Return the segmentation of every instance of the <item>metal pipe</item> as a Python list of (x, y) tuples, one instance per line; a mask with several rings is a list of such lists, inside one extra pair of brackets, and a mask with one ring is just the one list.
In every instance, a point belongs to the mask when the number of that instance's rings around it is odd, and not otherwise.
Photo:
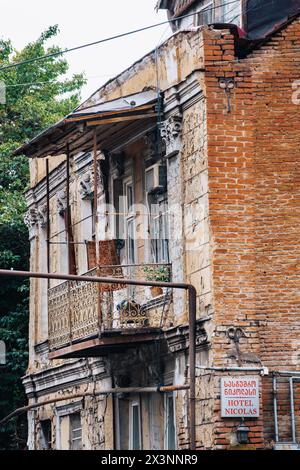
[(67, 240), (68, 260), (68, 274), (70, 274), (71, 270), (71, 257), (70, 236), (70, 154), (69, 143), (67, 143), (66, 154), (66, 196), (67, 202), (66, 213), (65, 218), (66, 216), (66, 228)]
[(96, 262), (96, 266), (98, 266), (99, 262), (99, 254), (98, 231), (98, 187), (97, 154), (97, 128), (94, 129), (93, 140), (93, 161), (94, 183), (94, 193), (93, 197), (94, 205), (94, 211), (93, 211), (95, 231), (95, 250)]
[(64, 274), (31, 272), (27, 271), (10, 270), (6, 270), (0, 269), (0, 276), (5, 277), (16, 277), (48, 279), (60, 280), (73, 281), (79, 281), (94, 282), (108, 284), (112, 284), (131, 285), (135, 286), (158, 287), (176, 288), (185, 290), (189, 290), (191, 286), (190, 284), (182, 283), (167, 282), (151, 281), (141, 281), (132, 279), (116, 278), (104, 277), (88, 276), (72, 275)]
[(295, 418), (294, 399), (293, 379), (294, 378), (291, 378), (293, 377), (289, 378), (290, 397), (290, 403), (292, 427), (292, 439), (293, 443), (296, 443), (296, 431)]
[(269, 372), (267, 368), (263, 367), (259, 368), (241, 367), (212, 367), (200, 366), (196, 366), (196, 369), (212, 371), (216, 371), (225, 372), (229, 371), (246, 372), (259, 372), (263, 375), (268, 375)]
[(102, 283), (153, 287), (163, 287), (187, 290), (189, 295), (189, 361), (190, 383), (190, 414), (189, 412), (190, 422), (189, 430), (190, 438), (190, 450), (195, 450), (196, 446), (195, 408), (195, 380), (196, 376), (195, 372), (196, 352), (196, 288), (190, 284), (184, 283), (167, 282), (147, 281), (141, 281), (130, 279), (126, 279), (102, 277), (68, 275), (41, 273), (21, 271), (5, 270), (0, 270), (0, 276), (13, 277), (38, 278), (81, 281)]
[(292, 376), (296, 378), (296, 377), (300, 377), (300, 371), (273, 371), (274, 374), (285, 376)]
[[(51, 266), (50, 265), (50, 189), (49, 168), (49, 160), (47, 157), (46, 162), (46, 190), (47, 206), (47, 210), (46, 208), (47, 213), (46, 218), (47, 216), (47, 272), (50, 273)], [(48, 289), (49, 287), (49, 279), (48, 281)]]
[[(76, 242), (70, 241), (69, 244), (72, 245), (85, 245), (88, 243), (84, 242)], [(69, 243), (66, 242), (50, 242), (51, 245), (65, 245)]]
[[(98, 173), (97, 150), (97, 127), (95, 127), (93, 134), (93, 161), (94, 183), (93, 205), (94, 203), (93, 211), (94, 223), (95, 237), (95, 255), (96, 273), (98, 277), (100, 274), (99, 270), (100, 258), (99, 230), (98, 223), (99, 225), (98, 212)], [(100, 335), (102, 324), (101, 296), (101, 283), (97, 287), (97, 307), (98, 327), (99, 335)]]
[(274, 419), (275, 437), (275, 441), (276, 443), (279, 442), (279, 435), (278, 420), (277, 401), (277, 378), (275, 377), (273, 377), (273, 401), (274, 415)]
[(127, 393), (156, 393), (158, 392), (163, 393), (167, 393), (171, 391), (182, 390), (190, 389), (188, 385), (177, 385), (173, 386), (149, 387), (138, 387), (116, 388), (112, 388), (97, 392), (93, 393), (91, 392), (87, 392), (79, 394), (71, 395), (68, 397), (59, 397), (43, 401), (22, 407), (17, 409), (5, 417), (0, 421), (0, 425), (4, 424), (14, 417), (26, 412), (49, 404), (81, 398), (114, 394)]
[(66, 233), (66, 229), (64, 229), (60, 231), (53, 234), (50, 238), (50, 240), (58, 236), (59, 235), (64, 234), (62, 233)]
[(196, 391), (195, 388), (196, 375), (195, 371), (196, 359), (196, 346), (195, 342), (196, 334), (196, 304), (197, 296), (195, 287), (190, 285), (188, 288), (189, 296), (189, 363), (190, 385), (189, 400), (190, 398), (190, 410), (189, 414), (190, 424), (190, 449), (195, 451), (196, 447), (196, 439), (195, 406)]

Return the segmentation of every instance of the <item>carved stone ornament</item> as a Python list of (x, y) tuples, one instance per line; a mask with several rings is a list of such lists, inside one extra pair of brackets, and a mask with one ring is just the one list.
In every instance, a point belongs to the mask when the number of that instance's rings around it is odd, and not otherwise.
[(28, 227), (29, 233), (29, 237), (30, 239), (37, 235), (38, 221), (38, 214), (36, 209), (34, 208), (30, 208), (26, 213), (24, 217), (24, 222), (27, 227)]
[(144, 156), (146, 159), (150, 159), (155, 157), (158, 151), (157, 138), (155, 132), (148, 132), (144, 137), (145, 148), (144, 151)]
[(59, 191), (57, 194), (57, 208), (60, 215), (63, 216), (65, 211), (67, 208), (67, 196), (65, 188), (64, 190)]
[(166, 148), (166, 156), (169, 157), (179, 152), (181, 147), (182, 120), (182, 115), (173, 115), (163, 123), (161, 127), (161, 135), (162, 139), (165, 144)]
[(124, 155), (123, 153), (120, 153), (116, 154), (112, 154), (110, 155), (111, 163), (111, 171), (113, 175), (117, 178), (119, 178), (123, 176), (124, 172), (124, 159), (125, 161)]
[(44, 204), (40, 206), (39, 205), (37, 212), (39, 226), (44, 229), (47, 225), (47, 206), (48, 205)]
[(80, 182), (80, 192), (82, 199), (92, 199), (93, 195), (93, 179), (92, 174), (91, 172), (87, 172), (81, 177)]

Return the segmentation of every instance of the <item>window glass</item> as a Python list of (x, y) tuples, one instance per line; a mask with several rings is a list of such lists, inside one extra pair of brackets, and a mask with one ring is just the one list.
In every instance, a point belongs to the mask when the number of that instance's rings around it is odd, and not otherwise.
[(71, 450), (81, 450), (82, 448), (82, 432), (81, 417), (79, 412), (71, 415), (70, 416), (70, 446)]
[(166, 417), (165, 421), (166, 423), (166, 449), (169, 450), (175, 450), (176, 448), (175, 422), (174, 407), (174, 400), (173, 395), (167, 395), (166, 398), (166, 407), (165, 411)]
[(52, 448), (52, 425), (51, 420), (45, 420), (41, 421), (41, 435), (42, 439), (40, 440), (42, 441), (41, 444), (43, 450), (48, 450)]
[(157, 263), (169, 263), (169, 236), (168, 203), (166, 199), (164, 199), (153, 205), (151, 205), (151, 225), (150, 229), (153, 261)]
[(213, 8), (212, 10), (213, 4), (214, 3), (209, 3), (197, 13), (196, 17), (197, 19), (196, 26), (200, 26), (209, 24), (213, 23), (214, 13)]
[(238, 25), (240, 25), (241, 21), (241, 0), (236, 0), (236, 2), (235, 3), (227, 4), (227, 0), (223, 0), (222, 13), (223, 19), (221, 20), (225, 23), (232, 23)]
[(140, 417), (140, 413), (139, 404), (137, 403), (132, 403), (131, 406), (131, 446), (131, 450), (140, 450), (141, 448), (141, 438)]

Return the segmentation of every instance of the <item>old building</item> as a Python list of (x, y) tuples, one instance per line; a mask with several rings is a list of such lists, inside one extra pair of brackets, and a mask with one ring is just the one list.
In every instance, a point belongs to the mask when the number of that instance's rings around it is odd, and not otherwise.
[[(106, 277), (117, 281), (98, 284), (89, 281), (32, 279), (30, 303), (30, 361), (24, 384), (32, 410), (28, 412), (30, 449), (189, 449), (195, 431), (197, 449), (254, 449), (298, 447), (300, 433), (299, 384), (300, 379), (299, 216), (299, 114), (300, 16), (289, 12), (275, 28), (272, 21), (264, 26), (269, 35), (259, 40), (247, 38), (246, 26), (215, 23), (176, 31), (170, 39), (103, 86), (70, 115), (16, 151), (30, 157), (31, 187), (27, 194), (28, 210), (26, 216), (31, 242), (31, 271)], [(197, 291), (196, 324), (189, 322), (188, 290), (169, 286), (169, 281), (193, 285)], [(160, 2), (158, 7), (170, 9), (170, 16), (215, 2)], [(196, 421), (193, 427), (191, 379), (196, 371)], [(156, 281), (164, 285), (155, 289), (123, 281), (130, 279), (146, 284)], [(191, 371), (191, 344), (196, 345), (196, 369)]]

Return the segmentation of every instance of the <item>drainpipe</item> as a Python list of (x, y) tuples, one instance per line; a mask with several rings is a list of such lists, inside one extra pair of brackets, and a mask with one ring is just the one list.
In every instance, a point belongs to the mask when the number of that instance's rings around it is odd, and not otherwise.
[(273, 401), (274, 415), (274, 419), (275, 437), (275, 442), (278, 443), (279, 441), (279, 436), (278, 421), (277, 402), (277, 380), (275, 376), (273, 378)]
[(185, 283), (162, 282), (152, 281), (141, 281), (130, 279), (120, 279), (105, 277), (99, 277), (70, 275), (42, 273), (22, 271), (6, 270), (0, 270), (0, 276), (7, 277), (22, 277), (27, 278), (50, 279), (70, 281), (79, 281), (111, 284), (153, 287), (163, 287), (175, 289), (175, 288), (185, 290), (188, 292), (189, 300), (189, 354), (190, 392), (189, 396), (190, 400), (189, 413), (189, 428), (190, 450), (196, 450), (196, 434), (195, 411), (195, 389), (196, 367), (195, 368), (196, 359), (196, 290), (193, 285)]
[(291, 377), (289, 378), (290, 398), (291, 418), (292, 435), (292, 439), (293, 443), (297, 443), (296, 438), (296, 429), (295, 416), (294, 397), (293, 377)]

